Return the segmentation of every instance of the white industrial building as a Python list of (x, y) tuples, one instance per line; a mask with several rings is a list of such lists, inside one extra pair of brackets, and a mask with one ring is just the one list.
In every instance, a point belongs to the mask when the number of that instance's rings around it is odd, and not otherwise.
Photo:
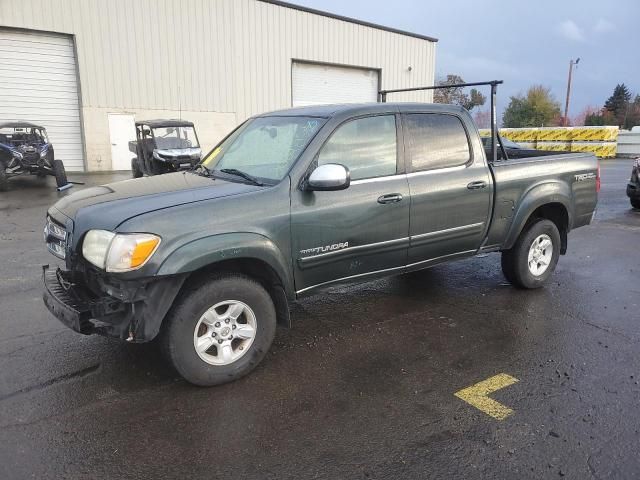
[[(0, 121), (25, 120), (46, 126), (57, 155), (70, 171), (127, 170), (131, 165), (127, 142), (135, 138), (134, 121), (155, 118), (180, 118), (194, 121), (204, 150), (211, 147), (240, 122), (252, 115), (271, 110), (311, 104), (376, 101), (380, 89), (433, 85), (436, 39), (276, 1), (251, 0), (0, 0)], [(431, 101), (431, 91), (394, 95), (389, 101)]]

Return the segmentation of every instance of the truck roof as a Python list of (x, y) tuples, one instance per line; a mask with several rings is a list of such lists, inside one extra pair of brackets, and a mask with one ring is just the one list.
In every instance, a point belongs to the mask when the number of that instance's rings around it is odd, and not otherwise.
[(461, 107), (456, 105), (446, 104), (422, 103), (411, 103), (397, 102), (395, 103), (369, 103), (318, 105), (299, 107), (269, 112), (258, 116), (262, 117), (271, 116), (303, 116), (329, 118), (340, 115), (345, 116), (372, 113), (420, 111), (423, 110), (449, 112), (460, 112), (465, 110)]

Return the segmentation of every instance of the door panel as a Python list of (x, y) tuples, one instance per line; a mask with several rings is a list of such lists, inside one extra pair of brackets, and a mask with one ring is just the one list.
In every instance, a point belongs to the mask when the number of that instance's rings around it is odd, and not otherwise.
[(411, 114), (403, 117), (410, 168), (408, 178), (411, 195), (409, 265), (476, 250), (480, 247), (490, 214), (492, 185), (488, 170), (482, 158), (473, 158), (466, 131), (460, 119), (456, 116), (440, 114)]
[[(292, 197), (292, 237), (295, 278), (298, 291), (335, 280), (362, 275), (376, 271), (401, 267), (406, 264), (407, 256), (409, 221), (409, 188), (405, 175), (395, 175), (379, 179), (355, 181), (347, 190), (322, 192), (307, 192), (296, 190)], [(379, 203), (379, 198), (386, 195), (400, 195), (402, 199), (388, 203)]]
[(316, 164), (342, 164), (350, 170), (351, 184), (346, 190), (332, 191), (305, 191), (297, 189), (292, 192), (292, 240), (296, 289), (300, 291), (341, 279), (362, 277), (381, 270), (401, 268), (406, 264), (408, 243), (410, 198), (407, 177), (398, 167), (397, 116), (385, 114), (352, 119), (338, 126), (316, 155)]

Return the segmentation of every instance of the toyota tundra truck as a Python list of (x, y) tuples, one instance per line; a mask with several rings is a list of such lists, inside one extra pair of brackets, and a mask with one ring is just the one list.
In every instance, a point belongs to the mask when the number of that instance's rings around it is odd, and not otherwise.
[(598, 160), (591, 153), (554, 153), (526, 150), (489, 156), (469, 113), (456, 105), (377, 103), (373, 104), (302, 107), (255, 116), (245, 121), (205, 156), (196, 169), (96, 186), (64, 197), (48, 210), (44, 235), (48, 250), (61, 260), (58, 267), (43, 267), (44, 302), (52, 314), (78, 333), (114, 336), (130, 342), (158, 341), (172, 366), (190, 383), (206, 386), (232, 381), (250, 372), (266, 355), (278, 325), (290, 326), (289, 304), (298, 298), (344, 282), (359, 282), (409, 272), (487, 252), (501, 252), (503, 276), (517, 288), (534, 289), (547, 283), (561, 255), (566, 253), (569, 232), (592, 222), (600, 183)]

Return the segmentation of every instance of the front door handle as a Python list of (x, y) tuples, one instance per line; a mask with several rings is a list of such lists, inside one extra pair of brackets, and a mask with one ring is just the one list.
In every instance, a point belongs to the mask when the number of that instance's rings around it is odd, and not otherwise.
[(383, 204), (396, 203), (402, 201), (403, 198), (401, 194), (397, 193), (392, 193), (394, 194), (389, 194), (383, 195), (381, 196), (377, 199), (378, 203)]
[(488, 184), (484, 181), (476, 181), (469, 183), (467, 186), (468, 189), (473, 190), (485, 188), (487, 185)]

